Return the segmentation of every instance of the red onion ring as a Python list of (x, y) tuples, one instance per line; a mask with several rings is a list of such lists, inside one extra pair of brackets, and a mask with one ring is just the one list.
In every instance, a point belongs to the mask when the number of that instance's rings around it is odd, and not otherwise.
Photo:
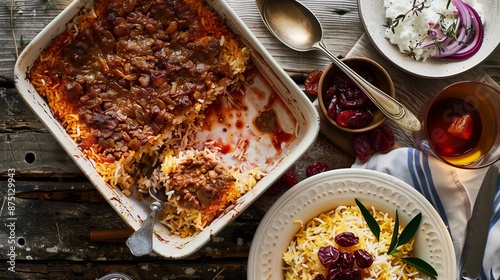
[(475, 54), (480, 48), (482, 44), (484, 35), (484, 29), (480, 17), (475, 9), (474, 9), (469, 5), (461, 0), (452, 0), (452, 4), (457, 8), (458, 13), (457, 17), (456, 40), (445, 35), (444, 37), (434, 41), (423, 42), (419, 47), (422, 48), (440, 43), (444, 47), (444, 51), (439, 51), (436, 53), (436, 57), (454, 59), (459, 60), (468, 58)]

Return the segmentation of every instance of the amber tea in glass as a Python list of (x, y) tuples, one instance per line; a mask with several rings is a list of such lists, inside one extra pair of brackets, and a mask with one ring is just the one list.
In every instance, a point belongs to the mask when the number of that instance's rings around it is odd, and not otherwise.
[(437, 94), (427, 107), (423, 117), (423, 133), (424, 140), (420, 139), (420, 147), (429, 149), (435, 156), (452, 165), (464, 168), (480, 168), (493, 163), (500, 158), (499, 114), (500, 106), (500, 92), (492, 87), (480, 82), (459, 82), (447, 87)]

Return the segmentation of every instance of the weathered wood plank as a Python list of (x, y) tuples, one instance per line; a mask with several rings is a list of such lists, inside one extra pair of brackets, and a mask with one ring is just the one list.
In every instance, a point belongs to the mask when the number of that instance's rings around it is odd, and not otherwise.
[(490, 56), (488, 60), (480, 66), (495, 82), (500, 85), (500, 48), (496, 48), (499, 49), (491, 56)]
[(15, 169), (19, 176), (65, 176), (81, 176), (81, 171), (68, 156), (55, 139), (38, 119), (14, 89), (0, 89), (0, 106), (3, 112), (0, 116), (0, 175), (5, 173), (8, 169)]
[(17, 263), (15, 276), (7, 271), (8, 265), (5, 263), (0, 264), (0, 279), (47, 280), (82, 280), (97, 279), (110, 273), (114, 273), (118, 272), (123, 273), (131, 277), (135, 280), (174, 279), (199, 279), (203, 280), (228, 279), (246, 279), (246, 259), (242, 258), (228, 260), (226, 259), (209, 259), (201, 261), (156, 261), (130, 262), (79, 262), (57, 261), (40, 262), (32, 261), (29, 262), (23, 261)]
[(63, 8), (70, 4), (73, 0), (51, 0), (43, 1), (21, 0), (15, 0), (11, 6), (11, 0), (2, 0), (0, 3), (0, 46), (3, 46), (0, 49), (0, 82), (7, 79), (12, 80), (14, 65), (16, 58), (16, 50), (15, 45), (17, 45), (17, 53), (20, 53), (25, 46), (54, 18), (61, 12)]

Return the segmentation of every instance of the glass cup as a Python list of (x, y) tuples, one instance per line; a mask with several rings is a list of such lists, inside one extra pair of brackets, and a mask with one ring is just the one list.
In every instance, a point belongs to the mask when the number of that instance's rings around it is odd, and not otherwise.
[(413, 134), (416, 147), (429, 154), (453, 166), (466, 169), (481, 168), (492, 164), (500, 159), (500, 91), (491, 86), (484, 83), (473, 81), (456, 82), (446, 87), (431, 99), (419, 116), (422, 122), (422, 130)]

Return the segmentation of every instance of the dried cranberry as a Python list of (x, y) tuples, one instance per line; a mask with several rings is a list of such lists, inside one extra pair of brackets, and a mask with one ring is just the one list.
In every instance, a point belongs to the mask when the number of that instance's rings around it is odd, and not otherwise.
[(369, 100), (364, 93), (360, 90), (356, 88), (354, 89), (350, 89), (340, 94), (339, 95), (339, 104), (344, 107), (349, 108), (359, 108), (365, 106), (368, 102)]
[(338, 280), (342, 279), (342, 268), (337, 265), (336, 265), (329, 268), (328, 273), (326, 279), (327, 280)]
[(362, 278), (362, 271), (358, 268), (350, 268), (343, 271), (343, 275), (342, 280), (361, 280)]
[(363, 133), (364, 134), (359, 134), (355, 136), (354, 141), (354, 150), (357, 157), (362, 163), (367, 162), (370, 156), (369, 150), (370, 148), (370, 141), (367, 134)]
[(324, 247), (321, 247), (318, 252), (318, 257), (323, 266), (328, 267), (335, 265), (338, 261), (340, 254), (339, 250), (337, 249), (332, 246), (328, 246)]
[(293, 187), (296, 183), (297, 185), (298, 181), (294, 174), (289, 170), (288, 170), (272, 185), (266, 190), (266, 194), (269, 195), (276, 195), (280, 193), (285, 188), (287, 189)]
[(336, 121), (339, 125), (340, 126), (348, 128), (359, 128), (363, 127), (367, 125), (373, 121), (373, 116), (372, 114), (365, 111), (345, 110), (340, 112), (339, 112), (336, 117)]
[(367, 104), (364, 108), (364, 110), (372, 115), (374, 115), (377, 109), (376, 106), (371, 103), (369, 104)]
[(274, 183), (266, 190), (265, 194), (273, 196), (274, 195), (278, 195), (282, 190), (282, 184), (281, 180), (279, 180)]
[(353, 88), (354, 95), (355, 93), (355, 98), (361, 102), (365, 102), (363, 103), (367, 105), (371, 105), (373, 104), (369, 98), (361, 89), (357, 88), (355, 88), (354, 90)]
[(369, 135), (371, 147), (378, 152), (385, 153), (389, 152), (392, 148), (395, 142), (393, 133), (391, 129), (388, 125), (384, 123), (378, 127), (370, 131), (370, 135)]
[(335, 95), (330, 101), (327, 106), (327, 114), (330, 118), (335, 120), (337, 116), (337, 114), (341, 112), (343, 110), (339, 107), (338, 102), (338, 97)]
[(392, 146), (395, 142), (394, 135), (392, 130), (390, 126), (385, 123), (383, 123), (378, 127), (383, 133), (386, 137)]
[(314, 70), (310, 72), (310, 73), (306, 78), (305, 82), (304, 83), (306, 93), (314, 95), (317, 95), (318, 91), (318, 87), (319, 81), (324, 71), (320, 70)]
[(339, 72), (333, 76), (333, 84), (335, 84), (339, 89), (343, 89), (344, 90), (349, 87), (351, 86), (351, 81), (349, 77), (345, 74), (343, 72)]
[(343, 92), (342, 93), (342, 94), (345, 99), (346, 100), (351, 101), (356, 99), (360, 96), (357, 95), (361, 92), (358, 88), (350, 88)]
[(335, 120), (339, 126), (348, 128), (349, 126), (350, 118), (356, 114), (357, 113), (353, 110), (345, 110), (338, 113)]
[(308, 177), (330, 170), (330, 168), (326, 163), (320, 162), (316, 162), (307, 167), (306, 172), (306, 176)]
[(337, 235), (336, 235), (334, 239), (336, 243), (340, 246), (345, 247), (350, 247), (355, 245), (359, 243), (359, 238), (354, 235), (354, 233), (350, 232), (343, 232)]
[(326, 278), (321, 274), (317, 274), (314, 278), (313, 280), (326, 280)]
[(352, 109), (359, 108), (357, 107), (361, 107), (365, 104), (361, 104), (355, 100), (348, 100), (345, 95), (345, 93), (341, 93), (338, 97), (338, 101), (339, 105), (345, 108)]
[(325, 104), (329, 104), (333, 97), (336, 96), (337, 92), (337, 86), (333, 85), (330, 87), (329, 87), (323, 96), (323, 103)]
[(359, 268), (367, 268), (371, 266), (374, 260), (373, 256), (365, 250), (361, 249), (359, 249), (354, 251), (354, 258), (356, 263)]
[(352, 253), (350, 252), (342, 252), (340, 255), (338, 263), (339, 266), (344, 269), (353, 267), (354, 263), (354, 257)]
[(287, 170), (281, 177), (281, 179), (283, 183), (287, 188), (291, 188), (292, 187), (298, 183), (298, 180), (292, 172), (293, 171)]
[[(332, 119), (336, 121), (339, 126), (349, 128), (360, 128), (369, 125), (373, 120), (374, 106), (372, 102), (360, 88), (342, 72), (338, 73), (335, 73), (332, 77), (333, 86), (328, 89), (323, 100), (327, 111), (327, 115)], [(373, 73), (368, 69), (362, 69), (356, 66), (352, 69), (356, 72), (360, 72), (362, 76), (367, 78), (371, 82), (375, 81)]]
[(373, 115), (367, 112), (363, 111), (357, 111), (354, 115), (349, 118), (348, 123), (348, 127), (353, 128), (359, 128), (364, 127), (371, 123), (373, 120)]

